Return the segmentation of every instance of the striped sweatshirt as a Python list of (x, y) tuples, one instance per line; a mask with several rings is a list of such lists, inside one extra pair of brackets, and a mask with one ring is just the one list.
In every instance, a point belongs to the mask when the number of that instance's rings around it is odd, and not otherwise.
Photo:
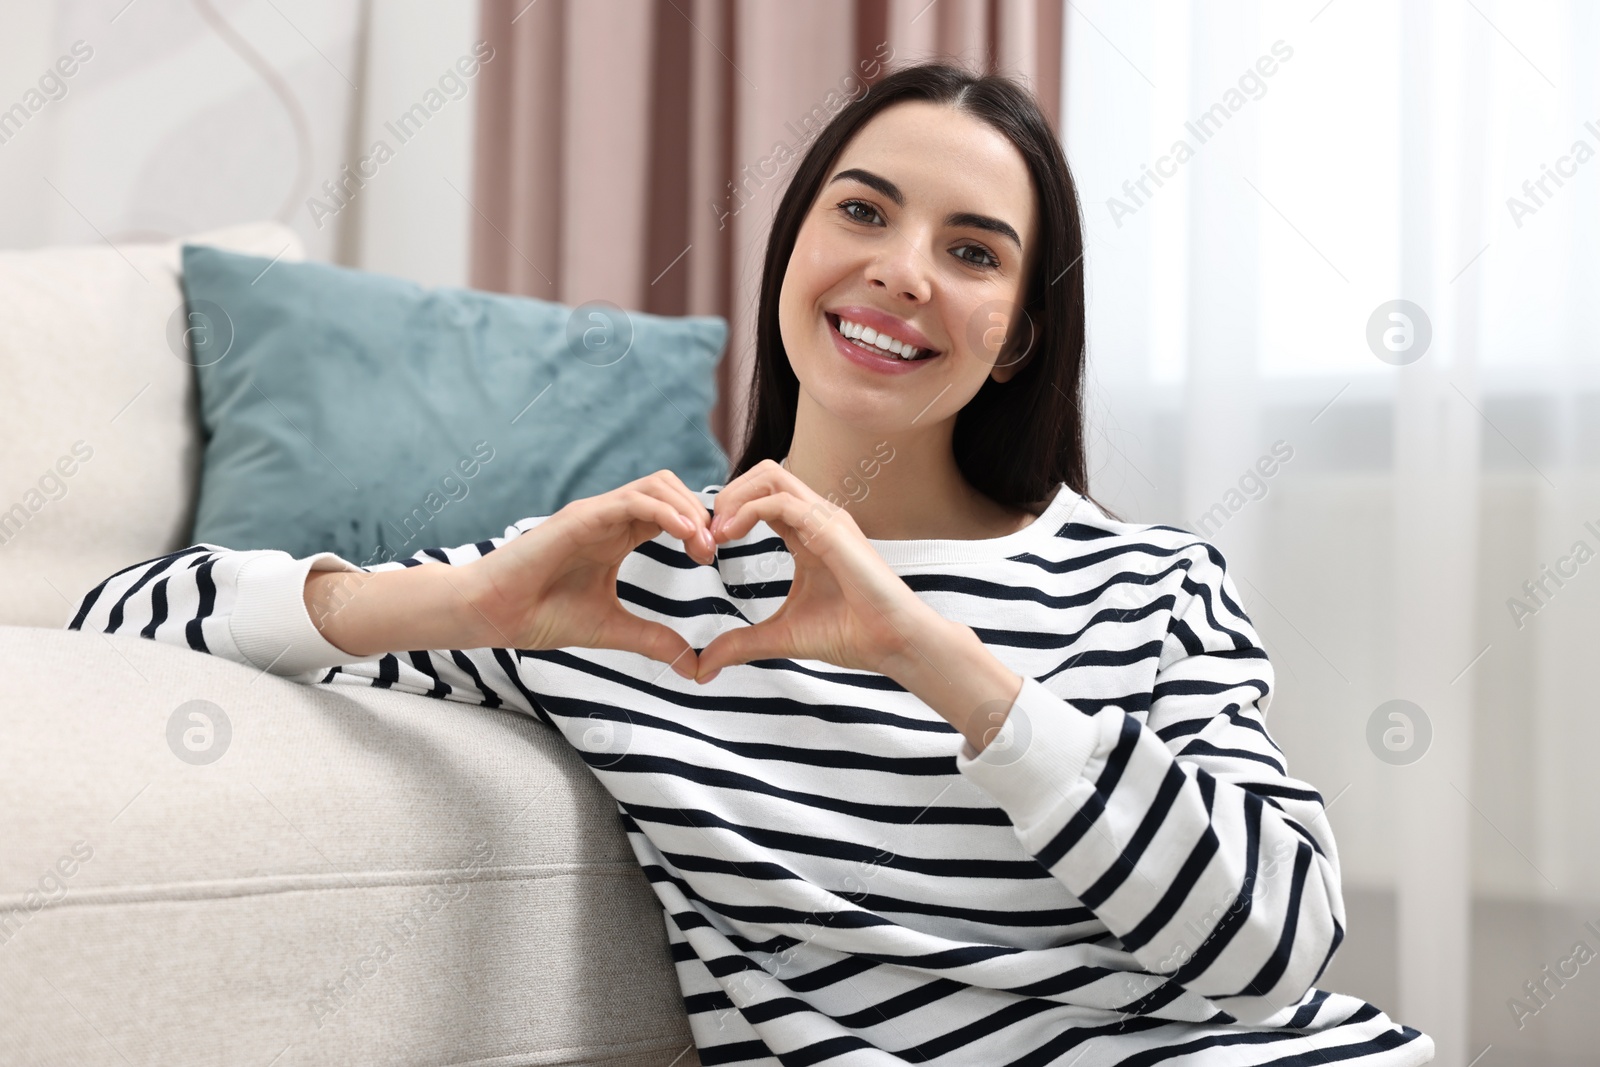
[[(888, 677), (811, 660), (771, 659), (729, 666), (703, 686), (640, 654), (602, 649), (422, 649), (355, 658), (322, 638), (302, 602), (307, 572), (468, 564), (549, 518), (525, 518), (494, 539), (361, 567), (328, 552), (308, 557), (200, 544), (124, 569), (84, 596), (68, 628), (139, 634), (316, 684), (373, 686), (524, 712), (560, 733), (614, 798), (626, 837), (659, 900), (692, 1034), (703, 1064), (870, 1067), (910, 1062), (943, 1065), (1413, 1065), (1432, 1061), (1433, 1040), (1359, 998), (1315, 988), (1346, 932), (1338, 855), (1319, 791), (1291, 775), (1265, 724), (1274, 674), (1217, 548), (1178, 527), (1117, 522), (1063, 483), (1041, 515), (1019, 532), (982, 540), (871, 540), (882, 559), (931, 607), (972, 630), (1024, 682), (1003, 726), (980, 754), (940, 715)], [(667, 533), (641, 544), (621, 563), (616, 592), (627, 609), (677, 630), (699, 651), (720, 631), (769, 618), (788, 594), (794, 559), (770, 525), (759, 521), (745, 537), (718, 546), (715, 565), (699, 564)], [(710, 513), (719, 484), (697, 494)]]

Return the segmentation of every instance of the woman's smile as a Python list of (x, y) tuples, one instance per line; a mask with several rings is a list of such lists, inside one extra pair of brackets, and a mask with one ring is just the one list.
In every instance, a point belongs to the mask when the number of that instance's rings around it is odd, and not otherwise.
[[(854, 331), (852, 321), (830, 313), (824, 313), (824, 319), (835, 349), (846, 359), (875, 373), (890, 374), (910, 373), (942, 358), (942, 353), (921, 349), (916, 358), (907, 358), (867, 341), (867, 335), (845, 336), (840, 327)], [(871, 332), (872, 327), (864, 327)]]

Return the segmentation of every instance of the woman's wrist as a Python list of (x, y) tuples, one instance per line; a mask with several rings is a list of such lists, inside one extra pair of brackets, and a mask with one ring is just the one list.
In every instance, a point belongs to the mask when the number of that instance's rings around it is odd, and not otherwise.
[(883, 671), (951, 723), (977, 751), (981, 751), (1002, 725), (1025, 680), (1003, 664), (991, 653), (971, 627), (937, 616), (908, 637), (909, 652), (892, 671)]
[(460, 566), (431, 563), (415, 567), (375, 572), (313, 571), (305, 581), (304, 598), (307, 612), (324, 639), (346, 653), (361, 658), (395, 651), (487, 647), (499, 644), (488, 621), (476, 607), (480, 577), (471, 564)]

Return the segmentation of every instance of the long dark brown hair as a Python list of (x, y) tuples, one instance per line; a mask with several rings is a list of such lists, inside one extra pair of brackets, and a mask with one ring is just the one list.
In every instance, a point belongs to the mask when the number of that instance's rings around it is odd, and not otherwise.
[(779, 333), (779, 295), (798, 231), (826, 177), (846, 144), (869, 120), (889, 106), (909, 99), (944, 104), (980, 119), (1006, 136), (1025, 159), (1038, 200), (1038, 248), (1022, 307), (1033, 329), (1013, 328), (997, 363), (1006, 364), (1017, 358), (1015, 347), (1031, 342), (1034, 351), (1026, 364), (1005, 384), (989, 378), (956, 416), (952, 444), (957, 467), (972, 486), (999, 503), (1025, 508), (1050, 499), (1061, 482), (1087, 497), (1088, 485), (1082, 396), (1085, 354), (1085, 308), (1082, 228), (1076, 187), (1059, 141), (1028, 89), (1001, 74), (978, 74), (941, 61), (896, 70), (845, 106), (818, 135), (799, 164), (779, 204), (768, 240), (757, 315), (754, 369), (747, 411), (745, 444), (729, 475), (729, 482), (767, 457), (777, 461), (787, 454), (793, 435), (800, 388)]

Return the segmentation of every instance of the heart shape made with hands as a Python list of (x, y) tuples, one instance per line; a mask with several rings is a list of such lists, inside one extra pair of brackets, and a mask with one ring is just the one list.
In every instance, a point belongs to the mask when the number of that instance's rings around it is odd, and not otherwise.
[(787, 469), (768, 458), (717, 492), (711, 530), (715, 545), (743, 537), (761, 520), (783, 539), (795, 562), (788, 595), (775, 613), (757, 623), (724, 631), (699, 652), (695, 680), (709, 683), (725, 666), (763, 659), (812, 659), (854, 669), (887, 674), (911, 652), (910, 634), (928, 623), (931, 610), (879, 556), (846, 510), (824, 499)]

